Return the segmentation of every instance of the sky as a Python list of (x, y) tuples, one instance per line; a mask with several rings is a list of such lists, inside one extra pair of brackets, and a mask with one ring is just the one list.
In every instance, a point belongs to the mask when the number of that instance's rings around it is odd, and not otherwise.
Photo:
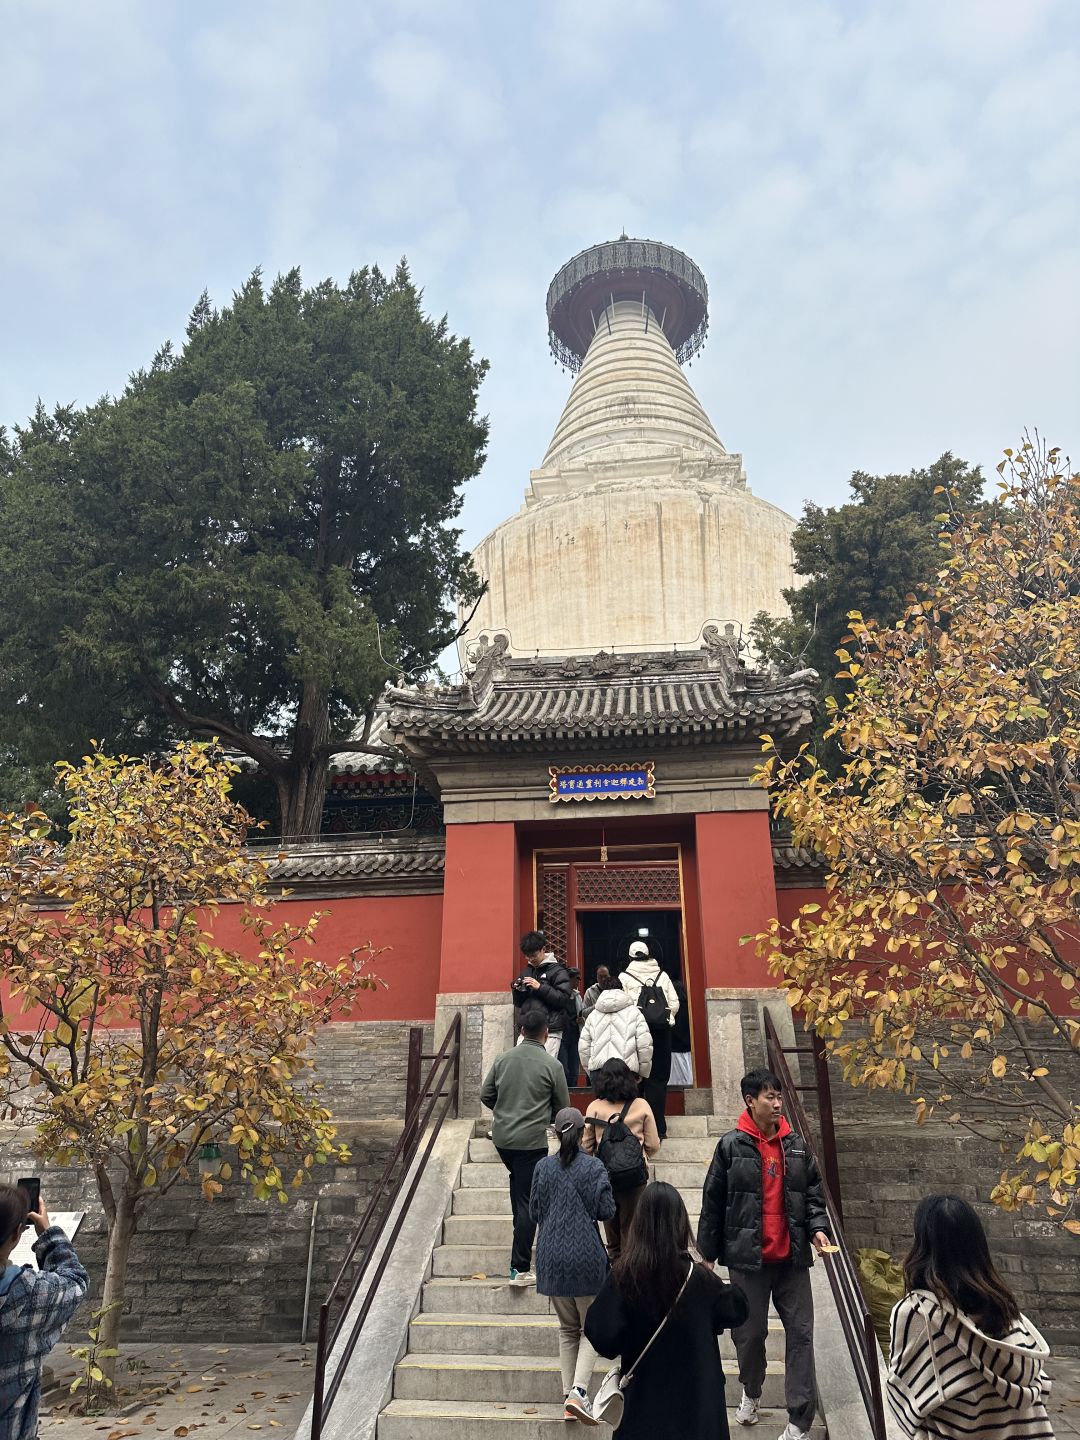
[(256, 266), (269, 276), (299, 264), (307, 283), (406, 256), (428, 305), (491, 362), (481, 402), (492, 423), (488, 462), (468, 488), (461, 523), (472, 542), (518, 508), (570, 388), (548, 351), (543, 297), (552, 274), (577, 251), (625, 231), (683, 248), (704, 270), (710, 289), (710, 338), (688, 375), (728, 450), (742, 454), (751, 489), (798, 516), (805, 502), (842, 503), (851, 471), (908, 471), (949, 451), (990, 469), (1027, 426), (1076, 454), (1080, 363), (1080, 7), (1075, 0), (679, 0), (367, 0), (339, 3), (0, 0), (5, 42), (0, 50), (0, 424), (24, 420), (37, 401), (86, 403), (120, 389), (166, 338), (181, 340), (187, 315), (204, 288), (221, 304)]

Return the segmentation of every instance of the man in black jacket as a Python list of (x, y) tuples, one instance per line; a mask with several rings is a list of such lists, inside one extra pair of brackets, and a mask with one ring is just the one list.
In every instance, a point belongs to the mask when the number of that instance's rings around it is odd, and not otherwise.
[(521, 1014), (525, 1008), (538, 1003), (547, 1014), (549, 1034), (544, 1046), (555, 1059), (559, 1057), (563, 1028), (576, 1014), (571, 978), (568, 971), (547, 948), (546, 938), (541, 931), (531, 931), (522, 937), (519, 948), (528, 962), (511, 987), (514, 1006), (514, 1030), (520, 1035)]
[(740, 1085), (745, 1107), (734, 1130), (720, 1138), (705, 1181), (697, 1244), (705, 1262), (727, 1264), (732, 1282), (744, 1292), (750, 1309), (747, 1321), (733, 1332), (743, 1393), (735, 1418), (741, 1425), (755, 1425), (765, 1376), (769, 1302), (773, 1303), (786, 1331), (785, 1399), (790, 1421), (779, 1440), (808, 1440), (817, 1402), (813, 1355), (813, 1303), (809, 1272), (815, 1249), (822, 1253), (832, 1244), (821, 1176), (804, 1140), (792, 1130), (783, 1114), (779, 1079), (764, 1069), (745, 1075)]

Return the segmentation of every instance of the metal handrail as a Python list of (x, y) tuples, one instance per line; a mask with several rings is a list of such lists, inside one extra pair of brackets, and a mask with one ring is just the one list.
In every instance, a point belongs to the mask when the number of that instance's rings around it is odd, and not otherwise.
[[(410, 1037), (410, 1061), (406, 1113), (402, 1134), (376, 1186), (352, 1242), (320, 1308), (312, 1409), (311, 1440), (320, 1440), (322, 1426), (332, 1406), (398, 1238), (444, 1122), (452, 1108), (456, 1110), (461, 1060), (461, 1013), (455, 1015), (425, 1077), (417, 1085), (414, 1065), (423, 1043)], [(344, 1330), (355, 1301), (380, 1244), (381, 1255), (368, 1284), (367, 1293), (352, 1323), (331, 1378), (326, 1378), (328, 1362)], [(345, 1294), (346, 1275), (361, 1248), (364, 1255)], [(341, 1309), (332, 1327), (329, 1318), (336, 1300)], [(421, 1139), (427, 1131), (427, 1142), (417, 1161)]]
[[(880, 1352), (872, 1318), (860, 1285), (856, 1268), (843, 1228), (842, 1215), (827, 1179), (822, 1181), (832, 1235), (840, 1253), (824, 1256), (826, 1271), (836, 1304), (849, 1354), (851, 1358), (871, 1429), (871, 1440), (887, 1440), (880, 1374)], [(764, 1018), (766, 1043), (770, 1067), (780, 1081), (786, 1110), (794, 1127), (802, 1137), (812, 1157), (822, 1169), (810, 1132), (808, 1118), (786, 1059), (786, 1053), (769, 1012), (765, 1009)], [(821, 1118), (823, 1130), (826, 1123), (824, 1112)], [(831, 1129), (831, 1107), (827, 1118)]]

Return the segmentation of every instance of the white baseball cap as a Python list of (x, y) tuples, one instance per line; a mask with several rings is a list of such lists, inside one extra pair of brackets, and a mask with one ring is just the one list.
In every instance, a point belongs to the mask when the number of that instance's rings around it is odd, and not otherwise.
[(629, 956), (631, 959), (645, 957), (649, 956), (649, 946), (641, 940), (632, 942), (629, 948)]

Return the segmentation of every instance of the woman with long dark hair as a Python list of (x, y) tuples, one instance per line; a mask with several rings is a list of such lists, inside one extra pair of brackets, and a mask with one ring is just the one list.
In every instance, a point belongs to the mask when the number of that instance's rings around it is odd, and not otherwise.
[(725, 1383), (716, 1337), (746, 1320), (748, 1309), (743, 1295), (690, 1257), (691, 1229), (686, 1207), (675, 1187), (658, 1181), (645, 1189), (627, 1234), (623, 1236), (621, 1254), (586, 1317), (585, 1335), (601, 1356), (620, 1357), (622, 1374), (635, 1370), (624, 1392), (625, 1409), (619, 1432), (620, 1440), (654, 1440), (663, 1435), (686, 1440), (728, 1440)]
[(993, 1264), (982, 1223), (968, 1202), (950, 1195), (930, 1195), (919, 1202), (914, 1219), (914, 1242), (904, 1265), (907, 1292), (892, 1312), (888, 1391), (891, 1410), (906, 1435), (915, 1440), (1027, 1440), (1053, 1440), (1054, 1432), (1044, 1404), (1050, 1387), (1042, 1366), (1050, 1351), (1041, 1334), (1021, 1312), (1014, 1295)]
[(572, 1106), (558, 1111), (553, 1126), (560, 1151), (539, 1161), (532, 1182), (530, 1213), (538, 1228), (536, 1255), (536, 1292), (550, 1297), (559, 1322), (559, 1351), (564, 1401), (563, 1418), (595, 1426), (588, 1394), (597, 1354), (583, 1334), (583, 1319), (607, 1274), (608, 1261), (597, 1223), (615, 1214), (615, 1202), (606, 1168), (601, 1161), (581, 1152), (580, 1145), (585, 1118)]
[(611, 1173), (617, 1209), (615, 1215), (604, 1223), (609, 1257), (612, 1263), (619, 1257), (623, 1236), (627, 1231), (647, 1183), (647, 1165), (660, 1149), (660, 1141), (651, 1109), (638, 1095), (637, 1077), (623, 1060), (610, 1057), (594, 1076), (595, 1097), (586, 1110), (586, 1126), (582, 1139), (582, 1149), (587, 1153), (598, 1153), (603, 1160), (610, 1151), (610, 1143), (604, 1146), (605, 1136), (622, 1144), (623, 1126), (641, 1149), (641, 1174), (633, 1178)]

